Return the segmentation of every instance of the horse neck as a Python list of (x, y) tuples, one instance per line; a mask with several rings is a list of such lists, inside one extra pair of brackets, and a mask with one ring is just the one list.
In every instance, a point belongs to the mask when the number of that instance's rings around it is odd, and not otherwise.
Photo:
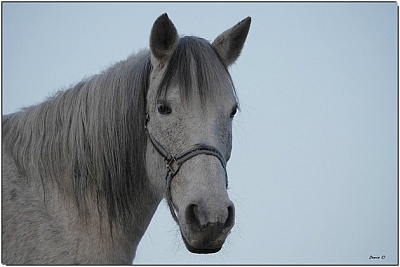
[[(156, 205), (158, 200), (153, 194), (148, 182), (144, 163), (146, 142), (146, 136), (143, 130), (145, 121), (145, 100), (149, 70), (149, 54), (146, 52), (115, 65), (105, 72), (79, 84), (64, 92), (59, 93), (42, 104), (25, 109), (6, 118), (3, 123), (3, 134), (4, 142), (22, 172), (32, 179), (41, 180), (45, 195), (49, 182), (56, 186), (63, 195), (72, 195), (81, 215), (88, 210), (88, 199), (96, 202), (101, 214), (105, 208), (110, 225), (116, 222), (120, 225), (127, 224), (135, 212), (142, 213), (141, 199), (148, 199)], [(100, 200), (106, 205), (99, 205)]]

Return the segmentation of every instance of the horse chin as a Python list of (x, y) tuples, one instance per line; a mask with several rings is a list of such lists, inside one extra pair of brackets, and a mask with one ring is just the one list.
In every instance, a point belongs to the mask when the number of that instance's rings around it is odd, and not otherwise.
[(211, 246), (208, 244), (207, 244), (203, 246), (192, 246), (186, 239), (182, 233), (182, 238), (186, 247), (191, 253), (200, 254), (210, 254), (219, 252), (222, 248), (222, 244), (221, 246)]

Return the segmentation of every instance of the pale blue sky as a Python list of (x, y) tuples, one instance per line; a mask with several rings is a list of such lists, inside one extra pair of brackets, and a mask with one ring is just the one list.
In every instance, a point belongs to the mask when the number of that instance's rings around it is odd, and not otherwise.
[[(236, 206), (236, 224), (222, 251), (214, 255), (195, 255), (188, 252), (183, 244), (178, 230), (163, 201), (160, 206), (138, 248), (135, 263), (161, 263), (216, 264), (223, 263), (256, 264), (393, 264), (398, 262), (397, 203), (397, 98), (397, 2), (380, 3), (135, 3), (65, 3), (61, 4), (35, 3), (2, 3), (2, 57), (2, 114), (14, 112), (19, 108), (41, 102), (48, 96), (106, 68), (148, 45), (149, 32), (154, 21), (160, 14), (167, 12), (181, 34), (198, 36), (212, 40), (220, 33), (248, 16), (252, 17), (251, 29), (241, 57), (231, 69), (240, 100), (242, 112), (235, 118), (233, 129), (234, 136), (232, 157), (228, 165), (230, 184), (229, 194)], [(384, 256), (382, 260), (369, 260), (370, 256)]]

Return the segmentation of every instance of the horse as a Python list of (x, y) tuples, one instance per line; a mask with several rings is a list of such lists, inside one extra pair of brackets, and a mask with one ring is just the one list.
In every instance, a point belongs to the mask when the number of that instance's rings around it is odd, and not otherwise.
[(240, 55), (249, 31), (251, 20), (250, 16), (222, 33), (212, 42), (193, 36), (180, 36), (166, 13), (156, 19), (150, 32), (149, 49), (145, 49), (115, 64), (101, 73), (84, 79), (66, 90), (58, 92), (40, 104), (25, 108), (2, 117), (2, 264), (131, 264), (134, 259), (137, 247), (162, 199), (166, 199), (172, 215), (179, 227), (182, 238), (188, 250), (194, 253), (216, 253), (221, 249), (235, 222), (235, 208), (228, 195), (226, 166), (232, 151), (232, 120), (239, 107), (236, 91), (228, 69)]

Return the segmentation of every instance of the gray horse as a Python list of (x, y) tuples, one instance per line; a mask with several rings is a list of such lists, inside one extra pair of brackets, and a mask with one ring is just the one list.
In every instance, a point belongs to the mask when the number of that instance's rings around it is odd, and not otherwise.
[(179, 37), (171, 20), (164, 13), (155, 22), (150, 33), (150, 48), (116, 64), (104, 72), (89, 78), (37, 105), (3, 117), (2, 176), (2, 263), (10, 264), (131, 264), (137, 247), (160, 201), (166, 197), (173, 217), (177, 222), (188, 250), (195, 253), (213, 253), (219, 251), (234, 224), (234, 206), (227, 194), (226, 164), (230, 157), (232, 142), (231, 138), (232, 120), (239, 106), (233, 83), (227, 68), (238, 58), (247, 36), (251, 21), (250, 17), (224, 32), (212, 43), (197, 37)]

